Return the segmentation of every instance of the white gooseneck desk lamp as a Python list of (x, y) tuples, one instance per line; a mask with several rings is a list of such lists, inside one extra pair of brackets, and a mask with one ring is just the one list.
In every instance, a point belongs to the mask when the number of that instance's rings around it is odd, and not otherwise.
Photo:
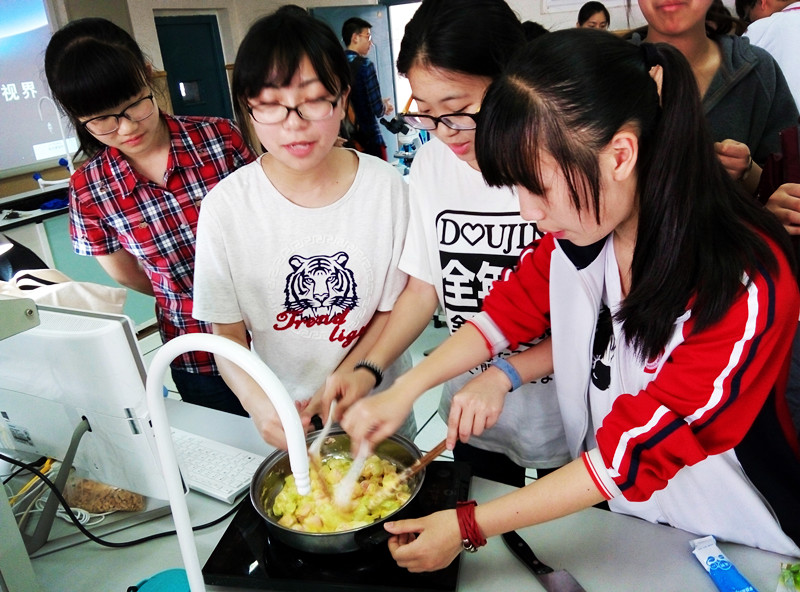
[(157, 448), (165, 479), (173, 518), (191, 592), (206, 592), (173, 444), (162, 391), (164, 374), (172, 360), (179, 355), (195, 350), (206, 351), (225, 358), (236, 364), (253, 378), (267, 395), (276, 409), (286, 434), (291, 467), (300, 494), (310, 493), (309, 465), (304, 431), (294, 403), (285, 388), (275, 375), (255, 353), (224, 337), (208, 334), (185, 334), (169, 341), (160, 348), (152, 361), (146, 382), (147, 402), (155, 435)]

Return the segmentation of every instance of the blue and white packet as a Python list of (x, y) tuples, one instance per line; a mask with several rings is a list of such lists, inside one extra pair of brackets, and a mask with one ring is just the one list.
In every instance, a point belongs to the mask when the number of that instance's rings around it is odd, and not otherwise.
[(720, 592), (759, 592), (756, 588), (741, 574), (735, 566), (718, 547), (715, 539), (712, 535), (690, 541), (695, 556), (705, 569)]

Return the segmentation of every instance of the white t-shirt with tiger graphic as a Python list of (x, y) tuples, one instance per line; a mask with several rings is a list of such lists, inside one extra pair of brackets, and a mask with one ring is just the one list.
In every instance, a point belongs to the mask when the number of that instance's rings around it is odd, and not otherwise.
[[(410, 222), (399, 268), (410, 275), (435, 286), (449, 329), (453, 332), (480, 311), (483, 299), (505, 268), (513, 268), (522, 250), (539, 235), (535, 223), (521, 219), (517, 198), (511, 190), (487, 187), (480, 173), (458, 158), (442, 142), (434, 138), (417, 151), (410, 172)], [(504, 454), (520, 466), (535, 468), (552, 468), (566, 463), (570, 459), (553, 378), (549, 377), (526, 384), (506, 396), (503, 410), (496, 424), (480, 436), (471, 436), (469, 444), (485, 450)], [(450, 381), (445, 385), (439, 411), (443, 420), (447, 421), (452, 396), (489, 364), (483, 365)], [(513, 352), (505, 351), (500, 354), (505, 358)]]
[[(358, 152), (359, 165), (355, 180), (347, 193), (330, 206), (309, 209), (290, 202), (277, 191), (262, 170), (260, 159), (234, 172), (216, 186), (203, 201), (198, 227), (194, 291), (194, 318), (217, 323), (244, 322), (252, 336), (252, 348), (282, 382), (295, 401), (308, 399), (345, 357), (376, 311), (390, 311), (405, 285), (407, 276), (397, 268), (408, 221), (407, 186), (399, 173), (384, 161)], [(395, 377), (410, 367), (410, 356), (405, 355), (387, 371), (382, 389), (391, 384)]]

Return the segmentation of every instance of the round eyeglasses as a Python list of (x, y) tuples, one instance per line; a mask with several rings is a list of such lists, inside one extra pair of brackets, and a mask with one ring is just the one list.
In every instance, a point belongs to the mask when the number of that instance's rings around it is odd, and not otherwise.
[(123, 117), (132, 122), (139, 122), (149, 117), (155, 110), (155, 103), (153, 93), (136, 101), (128, 106), (121, 112), (117, 114), (112, 114), (95, 117), (80, 123), (84, 128), (94, 135), (105, 135), (110, 134), (118, 130), (119, 126), (119, 119)]
[(476, 129), (478, 118), (478, 113), (471, 114), (467, 113), (457, 113), (447, 114), (437, 117), (429, 115), (414, 113), (404, 113), (399, 115), (405, 123), (411, 127), (420, 130), (435, 131), (440, 123), (453, 130), (472, 130)]
[(302, 102), (295, 106), (291, 107), (277, 103), (273, 103), (259, 104), (254, 106), (248, 105), (247, 110), (255, 121), (262, 124), (276, 124), (285, 121), (288, 117), (290, 112), (294, 111), (301, 119), (309, 121), (318, 121), (327, 119), (331, 117), (335, 107), (339, 101), (340, 96), (333, 100), (327, 99), (318, 99)]

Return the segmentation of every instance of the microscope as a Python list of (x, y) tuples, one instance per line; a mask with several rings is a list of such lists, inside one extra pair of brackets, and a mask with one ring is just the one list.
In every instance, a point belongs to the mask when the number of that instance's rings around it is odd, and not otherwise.
[(398, 116), (390, 120), (382, 118), (378, 121), (391, 132), (397, 136), (398, 150), (393, 156), (399, 161), (399, 168), (403, 176), (407, 174), (416, 151), (423, 143), (429, 139), (428, 132), (414, 129), (406, 124)]

